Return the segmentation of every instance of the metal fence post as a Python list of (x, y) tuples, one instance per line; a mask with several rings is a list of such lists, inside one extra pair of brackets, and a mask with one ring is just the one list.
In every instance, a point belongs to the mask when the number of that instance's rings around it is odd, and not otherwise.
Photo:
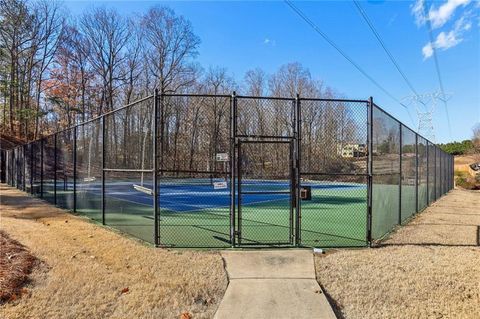
[(450, 167), (449, 176), (450, 174), (449, 181), (449, 190), (452, 190), (453, 171), (453, 157), (451, 154), (449, 157)]
[(438, 200), (437, 199), (437, 153), (436, 146), (434, 146), (434, 201)]
[(444, 179), (444, 193), (445, 195), (448, 191), (447, 187), (448, 175), (448, 155), (445, 151), (444, 158), (444, 162), (445, 166), (444, 170), (445, 174)]
[(429, 142), (430, 141), (426, 140), (426, 179), (426, 190), (427, 206), (431, 205), (430, 204), (429, 183), (429, 177), (430, 173), (429, 168)]
[(24, 170), (22, 178), (23, 178), (22, 187), (23, 191), (26, 191), (26, 172), (25, 174), (26, 169), (26, 165), (27, 161), (25, 153), (26, 153), (26, 147), (23, 147), (22, 157), (23, 170)]
[(455, 180), (454, 175), (455, 177), (454, 172), (455, 174), (454, 165), (454, 157), (455, 156), (451, 155), (451, 183), (450, 188), (451, 190), (454, 189), (454, 182)]
[(43, 183), (44, 175), (43, 177), (44, 163), (44, 139), (41, 139), (40, 142), (40, 148), (41, 146), (40, 154), (41, 158), (40, 163), (40, 198), (43, 198)]
[(373, 97), (369, 98), (367, 113), (368, 111), (367, 128), (367, 132), (368, 156), (367, 161), (368, 159), (367, 168), (368, 170), (367, 189), (367, 243), (371, 248), (372, 244), (372, 212), (373, 180)]
[(446, 166), (447, 164), (446, 171), (446, 188), (446, 192), (450, 191), (449, 190), (450, 171), (450, 160), (448, 152), (446, 155)]
[[(30, 168), (29, 166), (30, 174), (29, 180), (30, 186), (30, 194), (33, 194), (33, 178), (34, 180), (33, 174), (34, 170), (33, 169), (33, 147), (33, 143), (29, 144), (27, 144), (31, 147), (27, 148), (30, 150), (28, 156), (28, 157), (30, 160)], [(24, 149), (24, 154), (25, 152), (25, 147)]]
[[(155, 89), (154, 93), (153, 115), (152, 113), (153, 119), (153, 166), (153, 195), (154, 233), (153, 231), (154, 238), (154, 242), (155, 246), (159, 246), (160, 242), (159, 233), (159, 217), (158, 210), (159, 212), (158, 201), (158, 178), (157, 155), (157, 148), (158, 126), (158, 89)], [(161, 93), (163, 98), (163, 91), (162, 93)]]
[(53, 182), (54, 188), (54, 203), (56, 206), (57, 202), (57, 133), (55, 133), (54, 136), (54, 184)]
[(451, 173), (450, 189), (451, 190), (453, 189), (454, 181), (454, 157), (452, 154), (450, 159), (451, 163), (451, 170), (450, 175)]
[(238, 141), (237, 146), (237, 153), (238, 159), (236, 167), (237, 167), (237, 181), (236, 179), (237, 185), (237, 189), (238, 195), (237, 199), (238, 203), (237, 212), (237, 229), (236, 234), (238, 237), (238, 244), (241, 245), (242, 241), (242, 184), (241, 186), (242, 180), (242, 168), (241, 170), (242, 162), (242, 150), (241, 143), (242, 142)]
[(10, 186), (14, 187), (14, 183), (15, 175), (14, 177), (15, 172), (14, 157), (14, 150), (13, 148), (10, 152)]
[(399, 137), (400, 142), (399, 161), (400, 172), (399, 177), (399, 205), (398, 220), (398, 224), (401, 225), (402, 221), (402, 185), (403, 171), (402, 166), (403, 158), (402, 160), (403, 154), (403, 137), (402, 128), (403, 124), (399, 123), (400, 128)]
[(440, 151), (440, 158), (439, 162), (440, 170), (440, 175), (439, 173), (440, 181), (439, 190), (440, 194), (439, 197), (442, 197), (443, 195), (443, 183), (442, 179), (443, 173), (442, 175), (443, 164), (442, 166), (443, 156), (441, 149)]
[(73, 132), (73, 212), (76, 212), (76, 199), (77, 201), (76, 192), (76, 187), (77, 167), (76, 159), (77, 137), (77, 126), (75, 126)]
[(301, 128), (302, 130), (301, 107), (301, 101), (300, 96), (301, 95), (297, 94), (296, 99), (296, 108), (295, 106), (296, 114), (296, 127), (295, 138), (296, 148), (295, 159), (296, 173), (295, 177), (296, 205), (296, 231), (295, 235), (296, 243), (295, 241), (296, 246), (300, 246), (302, 241), (301, 240), (301, 196), (300, 198), (301, 192), (301, 145), (302, 135)]
[(236, 136), (236, 93), (234, 90), (230, 99), (230, 242), (232, 247), (235, 247), (236, 242), (235, 237), (235, 205), (236, 195), (235, 197), (236, 189), (235, 181), (236, 177), (236, 156), (235, 152)]
[(448, 184), (449, 191), (451, 190), (451, 186), (452, 174), (452, 158), (450, 154), (449, 156), (449, 182), (449, 186)]
[(418, 194), (419, 174), (419, 161), (418, 156), (419, 158), (418, 149), (418, 134), (415, 133), (415, 168), (416, 166), (415, 175), (415, 204), (416, 212), (417, 214), (419, 210), (418, 205)]
[(106, 224), (105, 215), (106, 201), (105, 182), (105, 178), (106, 174), (105, 170), (106, 156), (105, 158), (106, 150), (105, 140), (106, 141), (105, 135), (106, 135), (105, 115), (103, 115), (101, 120), (102, 132), (102, 151), (101, 149), (102, 155), (102, 183), (101, 188), (102, 186), (102, 192), (101, 196), (102, 200), (101, 206), (102, 212), (102, 224), (104, 225)]
[(446, 157), (446, 171), (445, 186), (446, 194), (449, 190), (449, 186), (450, 170), (449, 156), (447, 152)]

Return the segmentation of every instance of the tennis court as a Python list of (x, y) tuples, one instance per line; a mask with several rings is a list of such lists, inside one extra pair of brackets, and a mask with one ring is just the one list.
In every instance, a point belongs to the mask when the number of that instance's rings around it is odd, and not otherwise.
[[(226, 179), (168, 179), (164, 180), (160, 179), (160, 185), (158, 189), (160, 208), (159, 228), (162, 242), (170, 246), (182, 246), (213, 247), (230, 245), (230, 206), (231, 198), (230, 181), (226, 180), (226, 188), (216, 188), (213, 183), (223, 183)], [(308, 245), (352, 246), (365, 245), (366, 201), (366, 185), (353, 183), (337, 183), (326, 181), (303, 181), (301, 186), (309, 186), (312, 190), (312, 200), (302, 202), (302, 240)], [(292, 219), (290, 207), (291, 203), (290, 195), (283, 193), (289, 191), (291, 184), (287, 181), (243, 180), (242, 191), (255, 191), (254, 195), (243, 195), (241, 200), (242, 214), (241, 219), (235, 221), (242, 226), (242, 245), (255, 244), (291, 245), (291, 224)], [(139, 184), (139, 180), (111, 182), (105, 185), (105, 223), (147, 241), (151, 241), (153, 224), (153, 196), (133, 188)], [(76, 185), (77, 191), (77, 211), (97, 221), (101, 221), (102, 183), (98, 181), (88, 183), (79, 181)], [(73, 183), (62, 184), (57, 186), (57, 205), (62, 206), (73, 206)], [(142, 185), (149, 190), (154, 186), (150, 182)], [(344, 214), (337, 214), (340, 209)], [(235, 195), (238, 199), (238, 190)]]
[(354, 247), (370, 245), (388, 235), (397, 225), (401, 225), (452, 188), (452, 157), (395, 119), (370, 100), (355, 100), (242, 96), (230, 95), (157, 94), (151, 95), (111, 112), (17, 148), (6, 156), (9, 183), (61, 207), (89, 217), (98, 222), (159, 246), (176, 247)]

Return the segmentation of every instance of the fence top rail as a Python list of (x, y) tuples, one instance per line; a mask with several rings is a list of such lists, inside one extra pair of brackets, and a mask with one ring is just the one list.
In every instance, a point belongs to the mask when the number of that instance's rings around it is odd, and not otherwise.
[(411, 129), (398, 120), (388, 112), (379, 106), (377, 104), (373, 103), (373, 106), (379, 110), (379, 111), (383, 113), (387, 116), (391, 118), (393, 120), (397, 122), (398, 124), (403, 125), (408, 128)]
[(228, 95), (229, 94), (204, 94), (184, 93), (163, 93), (165, 94), (160, 94), (160, 96), (169, 97), (203, 97), (210, 98), (231, 98), (232, 96), (232, 94)]
[[(121, 107), (108, 112), (102, 114), (88, 121), (92, 121), (108, 115), (115, 113), (145, 101), (154, 97), (154, 95), (150, 95), (145, 97), (128, 104)], [(77, 126), (84, 124), (86, 123), (81, 123), (76, 125)]]
[(263, 96), (259, 96), (241, 95), (237, 95), (236, 97), (240, 99), (250, 99), (269, 100), (276, 100), (291, 101), (295, 101), (296, 99), (297, 98), (285, 97), (281, 97)]
[(354, 99), (337, 99), (319, 98), (301, 97), (300, 96), (299, 100), (304, 101), (316, 101), (333, 102), (337, 102), (356, 103), (368, 103), (368, 100)]

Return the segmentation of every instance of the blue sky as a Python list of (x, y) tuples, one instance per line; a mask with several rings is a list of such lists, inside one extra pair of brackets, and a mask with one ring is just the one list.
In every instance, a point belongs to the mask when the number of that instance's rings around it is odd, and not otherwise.
[[(86, 8), (102, 5), (117, 8), (120, 13), (128, 15), (144, 12), (151, 6), (158, 4), (168, 6), (191, 21), (195, 32), (201, 39), (198, 61), (203, 67), (216, 66), (226, 67), (237, 82), (241, 82), (246, 71), (260, 66), (268, 73), (273, 73), (282, 64), (297, 61), (309, 68), (313, 77), (321, 80), (346, 97), (365, 99), (372, 95), (375, 102), (407, 125), (416, 129), (417, 123), (412, 123), (406, 110), (380, 90), (360, 73), (282, 1), (253, 2), (249, 1), (221, 2), (149, 1), (64, 1), (71, 14), (78, 15)], [(433, 36), (446, 93), (452, 94), (448, 104), (452, 134), (448, 128), (446, 112), (443, 103), (437, 104), (434, 115), (436, 142), (445, 142), (470, 138), (473, 126), (480, 121), (480, 2), (465, 0), (428, 1), (429, 11), (428, 15), (433, 29)], [(353, 1), (312, 1), (293, 3), (301, 10), (344, 51), (371, 76), (399, 100), (413, 93), (390, 61), (354, 5)], [(370, 18), (383, 40), (418, 93), (429, 93), (440, 89), (429, 42), (428, 29), (424, 19), (418, 13), (415, 1), (363, 1), (361, 5)], [(409, 109), (415, 122), (417, 118), (413, 104)]]

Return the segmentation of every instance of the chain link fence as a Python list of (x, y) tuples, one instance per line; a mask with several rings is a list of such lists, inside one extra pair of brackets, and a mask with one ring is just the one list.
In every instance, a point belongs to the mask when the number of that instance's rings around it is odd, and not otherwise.
[(371, 245), (387, 236), (396, 226), (402, 224), (453, 188), (453, 158), (394, 118), (370, 100), (354, 100), (263, 97), (228, 95), (158, 94), (150, 96), (99, 117), (2, 153), (2, 177), (8, 184), (45, 200), (50, 203), (159, 246), (174, 247), (233, 247), (256, 246), (354, 247)]

